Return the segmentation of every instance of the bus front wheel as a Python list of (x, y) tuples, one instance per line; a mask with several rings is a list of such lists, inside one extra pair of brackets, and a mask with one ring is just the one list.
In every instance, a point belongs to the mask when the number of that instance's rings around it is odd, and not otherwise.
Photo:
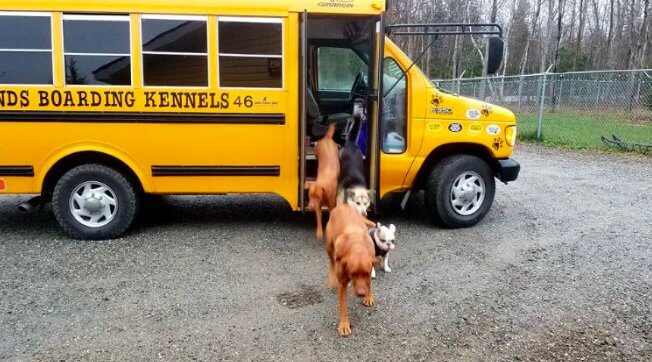
[(124, 233), (132, 224), (135, 218), (138, 202), (138, 194), (134, 186), (119, 172), (109, 167), (98, 164), (87, 164), (73, 168), (64, 174), (55, 186), (52, 200), (54, 215), (65, 232), (76, 239), (109, 239), (117, 237)]
[(495, 180), (491, 169), (485, 161), (475, 156), (467, 155), (453, 155), (442, 160), (430, 171), (425, 190), (425, 203), (431, 221), (452, 228), (460, 228), (474, 226), (485, 217), (493, 202), (495, 191)]

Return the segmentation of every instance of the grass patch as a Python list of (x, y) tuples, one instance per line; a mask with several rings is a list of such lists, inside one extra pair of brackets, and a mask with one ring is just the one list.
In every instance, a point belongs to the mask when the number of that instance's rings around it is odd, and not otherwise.
[(525, 141), (537, 141), (552, 146), (580, 149), (585, 148), (598, 148), (605, 149), (609, 148), (600, 140), (602, 135), (609, 138), (614, 134), (627, 143), (652, 144), (652, 112), (639, 110), (630, 113), (624, 112), (595, 112), (591, 113), (576, 111), (560, 110), (554, 113), (548, 111), (544, 115), (542, 125), (542, 136), (540, 140), (536, 136), (536, 130), (538, 118), (538, 113), (522, 113), (517, 116), (519, 139)]

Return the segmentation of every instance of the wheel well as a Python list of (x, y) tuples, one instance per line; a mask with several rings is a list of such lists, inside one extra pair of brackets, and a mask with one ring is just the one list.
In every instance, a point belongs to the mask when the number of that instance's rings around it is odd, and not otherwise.
[(430, 153), (422, 165), (415, 179), (414, 188), (418, 190), (423, 189), (426, 181), (431, 169), (446, 157), (458, 154), (463, 154), (476, 156), (482, 159), (495, 171), (495, 161), (488, 149), (478, 144), (466, 143), (456, 143), (454, 144), (446, 144), (438, 147)]
[(55, 186), (57, 182), (66, 172), (75, 167), (84, 164), (100, 164), (115, 169), (121, 173), (141, 192), (143, 192), (143, 187), (138, 177), (129, 166), (119, 159), (101, 152), (88, 151), (71, 154), (65, 157), (55, 163), (46, 174), (43, 182), (42, 195), (46, 200), (50, 200)]

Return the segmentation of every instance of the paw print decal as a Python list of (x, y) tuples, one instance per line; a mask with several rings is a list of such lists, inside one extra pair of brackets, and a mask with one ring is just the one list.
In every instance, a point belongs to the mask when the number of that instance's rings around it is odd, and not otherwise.
[(504, 146), (504, 142), (500, 137), (496, 137), (493, 142), (492, 145), (493, 148), (497, 151)]
[(431, 104), (436, 106), (443, 102), (443, 97), (440, 95), (433, 95), (431, 100)]

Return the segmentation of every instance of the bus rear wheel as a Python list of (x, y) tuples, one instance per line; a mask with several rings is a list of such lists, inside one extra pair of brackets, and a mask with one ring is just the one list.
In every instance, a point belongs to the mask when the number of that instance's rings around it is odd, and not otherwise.
[(94, 240), (115, 238), (124, 233), (132, 224), (135, 218), (138, 206), (138, 194), (133, 184), (119, 172), (109, 167), (98, 164), (86, 164), (74, 168), (65, 173), (57, 183), (54, 189), (52, 202), (54, 214), (62, 229), (73, 238)]
[(460, 228), (474, 226), (485, 217), (492, 205), (495, 193), (495, 180), (491, 169), (485, 161), (475, 156), (467, 155), (454, 155), (446, 158), (436, 165), (430, 173), (427, 182), (425, 192), (425, 202), (427, 211), (432, 222), (451, 228)]

